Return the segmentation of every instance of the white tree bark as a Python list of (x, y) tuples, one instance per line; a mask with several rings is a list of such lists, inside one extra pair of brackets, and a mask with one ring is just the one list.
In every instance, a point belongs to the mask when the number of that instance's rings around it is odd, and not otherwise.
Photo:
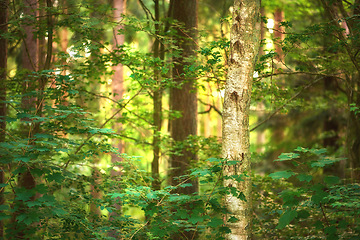
[[(226, 165), (224, 169), (224, 174), (225, 178), (224, 185), (233, 189), (237, 189), (240, 194), (227, 194), (224, 198), (228, 213), (226, 217), (227, 225), (232, 232), (225, 237), (232, 240), (250, 239), (251, 235), (251, 191), (250, 168), (249, 133), (249, 108), (251, 99), (252, 83), (255, 61), (259, 50), (260, 34), (260, 0), (234, 0), (233, 13), (233, 20), (231, 30), (231, 37), (230, 41), (231, 53), (229, 60), (230, 64), (225, 89), (225, 94), (223, 110), (223, 143), (222, 156), (230, 163), (235, 163)], [(235, 180), (232, 176), (242, 175), (242, 181)], [(242, 200), (244, 195), (246, 200)], [(231, 222), (227, 221), (231, 218)]]

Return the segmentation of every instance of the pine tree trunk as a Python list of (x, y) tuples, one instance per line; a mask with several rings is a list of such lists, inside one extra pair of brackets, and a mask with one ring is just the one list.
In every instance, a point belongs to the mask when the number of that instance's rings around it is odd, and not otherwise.
[[(196, 43), (197, 13), (197, 0), (190, 0), (186, 1), (174, 1), (174, 8), (173, 18), (184, 25), (184, 29), (177, 29), (176, 45), (182, 50), (181, 56), (173, 58), (174, 63), (173, 78), (179, 88), (172, 88), (170, 91), (170, 109), (173, 111), (178, 111), (181, 113), (181, 117), (171, 120), (171, 136), (175, 142), (184, 142), (189, 136), (197, 134), (197, 97), (196, 88), (194, 84), (196, 80), (194, 75), (185, 77), (185, 74), (188, 74), (186, 67), (192, 64), (188, 62), (187, 58), (195, 57)], [(191, 164), (198, 158), (190, 149), (183, 148), (179, 156), (172, 155), (170, 160), (171, 164), (172, 172), (171, 176), (174, 178), (187, 174)], [(186, 194), (191, 194), (198, 191), (198, 184), (196, 180), (191, 181), (192, 186), (180, 189), (181, 193)], [(172, 184), (175, 185), (179, 184), (179, 180), (172, 179)]]
[(257, 54), (259, 50), (260, 36), (260, 0), (235, 0), (233, 10), (233, 20), (231, 30), (231, 45), (230, 64), (225, 89), (224, 105), (223, 110), (223, 148), (222, 152), (223, 158), (229, 161), (235, 161), (236, 165), (230, 164), (224, 167), (224, 176), (231, 176), (238, 175), (242, 176), (243, 181), (236, 181), (232, 179), (225, 179), (224, 183), (225, 187), (235, 188), (242, 193), (238, 197), (231, 194), (226, 195), (224, 200), (228, 213), (225, 220), (234, 219), (238, 220), (235, 222), (226, 222), (232, 233), (226, 234), (227, 239), (251, 239), (251, 193), (249, 137), (249, 109), (251, 97), (253, 72)]
[[(183, 182), (177, 177), (188, 174), (193, 163), (197, 161), (197, 156), (189, 146), (186, 146), (186, 140), (191, 136), (195, 136), (197, 133), (197, 93), (195, 83), (197, 77), (186, 69), (192, 64), (190, 59), (196, 56), (197, 7), (198, 3), (197, 0), (189, 0), (185, 1), (173, 1), (173, 18), (184, 26), (177, 28), (177, 34), (175, 39), (176, 45), (181, 51), (179, 56), (173, 58), (174, 65), (173, 72), (173, 79), (177, 86), (170, 89), (170, 107), (171, 111), (180, 111), (181, 117), (171, 120), (171, 127), (170, 134), (175, 144), (184, 143), (179, 155), (174, 155), (170, 156), (171, 178), (171, 185), (176, 186)], [(197, 179), (191, 179), (186, 182), (192, 185), (184, 188), (181, 187), (177, 189), (177, 193), (190, 195), (198, 191), (198, 183)], [(178, 233), (171, 236), (171, 239), (191, 239), (197, 234), (192, 231), (186, 231), (181, 228)], [(184, 208), (189, 206), (183, 206)]]

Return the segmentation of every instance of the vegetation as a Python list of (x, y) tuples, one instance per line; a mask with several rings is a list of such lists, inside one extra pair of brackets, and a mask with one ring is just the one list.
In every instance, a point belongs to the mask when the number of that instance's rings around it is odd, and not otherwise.
[(0, 0), (0, 239), (232, 239), (233, 235), (241, 239), (359, 239), (360, 235), (360, 123), (360, 1), (322, 0), (283, 1), (255, 0), (191, 0), (187, 1), (165, 0), (113, 1), (77, 0), (30, 0), (24, 1)]

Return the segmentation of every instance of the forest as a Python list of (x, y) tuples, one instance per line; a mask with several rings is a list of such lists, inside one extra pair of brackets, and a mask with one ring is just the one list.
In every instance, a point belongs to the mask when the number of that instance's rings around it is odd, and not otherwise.
[(285, 239), (360, 239), (360, 0), (59, 0), (0, 0), (0, 239), (8, 240), (27, 239), (106, 239), (147, 240), (162, 239), (179, 240), (212, 239), (216, 240)]

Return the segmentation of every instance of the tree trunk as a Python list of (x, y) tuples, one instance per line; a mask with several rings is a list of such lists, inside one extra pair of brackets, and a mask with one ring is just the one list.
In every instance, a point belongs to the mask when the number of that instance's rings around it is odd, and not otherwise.
[[(349, 105), (354, 103), (358, 108), (360, 105), (360, 69), (359, 58), (357, 57), (360, 47), (359, 42), (353, 39), (359, 39), (359, 32), (355, 29), (359, 29), (359, 22), (360, 6), (359, 8), (360, 1), (356, 0), (354, 3), (352, 13), (346, 13), (341, 1), (337, 1), (335, 4), (325, 0), (321, 0), (326, 15), (335, 28), (335, 32), (339, 40), (343, 42), (348, 56), (357, 72), (350, 75), (353, 76), (347, 76), (346, 92)], [(350, 176), (352, 180), (359, 181), (360, 179), (360, 116), (349, 110), (348, 117), (346, 142), (346, 146), (348, 158), (348, 166), (350, 169)], [(346, 24), (350, 35), (346, 35), (339, 27), (337, 22), (342, 14), (347, 16), (341, 16), (346, 20)], [(337, 9), (340, 9), (341, 14), (339, 14)]]
[[(119, 33), (124, 27), (121, 22), (126, 11), (126, 0), (113, 0), (113, 14), (114, 20), (117, 24), (114, 30), (113, 49), (116, 50), (125, 43), (125, 35)], [(119, 64), (113, 67), (114, 74), (112, 81), (112, 91), (114, 95), (114, 99), (117, 101), (123, 100), (124, 87), (123, 65)], [(119, 164), (122, 160), (122, 158), (116, 154), (112, 154), (111, 159), (113, 166), (115, 166), (111, 172), (111, 175), (113, 178), (120, 177), (121, 171)], [(119, 201), (112, 206), (118, 211), (113, 211), (110, 215), (109, 221), (116, 221), (116, 216), (120, 216), (121, 206), (120, 199), (117, 200)], [(113, 139), (113, 146), (117, 148), (119, 153), (124, 153), (124, 142), (120, 139)], [(116, 133), (120, 134), (122, 130), (122, 124), (119, 122), (114, 122), (113, 129)], [(117, 239), (121, 239), (119, 232), (115, 231), (110, 231), (109, 236)], [(118, 118), (121, 118), (121, 114), (119, 114)], [(117, 109), (114, 110), (117, 111)]]
[[(113, 47), (116, 51), (120, 45), (121, 47), (124, 43), (124, 34), (119, 34), (119, 30), (123, 29), (123, 25), (121, 24), (122, 16), (125, 12), (126, 6), (126, 0), (113, 0), (113, 4), (114, 12), (113, 10), (114, 19), (118, 24), (114, 29)], [(112, 91), (114, 95), (114, 99), (119, 102), (123, 97), (124, 91), (123, 64), (119, 64), (113, 67), (114, 73), (112, 81)], [(119, 148), (119, 153), (123, 153), (123, 144), (121, 140), (114, 140), (113, 146)], [(115, 123), (113, 128), (116, 133), (120, 133), (122, 130), (122, 123)], [(122, 161), (120, 156), (114, 154), (112, 157), (112, 163), (115, 164)], [(111, 174), (115, 176), (119, 175), (120, 171), (118, 170), (113, 170)]]
[[(176, 85), (177, 86), (170, 89), (170, 111), (177, 111), (181, 113), (181, 117), (171, 120), (171, 129), (170, 133), (175, 145), (183, 143), (179, 154), (170, 156), (170, 168), (171, 184), (175, 186), (179, 185), (183, 180), (178, 177), (188, 174), (192, 164), (197, 160), (197, 154), (188, 146), (186, 146), (186, 140), (191, 136), (197, 134), (197, 93), (195, 83), (197, 77), (186, 69), (192, 64), (190, 59), (196, 57), (197, 5), (197, 0), (188, 0), (186, 1), (173, 1), (173, 18), (184, 26), (177, 28), (177, 34), (175, 39), (176, 45), (181, 51), (178, 57), (173, 57), (174, 66), (172, 75)], [(181, 187), (177, 189), (177, 193), (190, 195), (198, 191), (198, 184), (197, 179), (191, 179), (186, 182), (192, 185), (184, 188)], [(183, 232), (172, 236), (171, 239), (192, 239), (195, 233), (192, 231), (187, 231), (179, 230)]]
[[(260, 36), (260, 0), (235, 0), (233, 10), (233, 20), (231, 30), (230, 47), (231, 45), (230, 64), (225, 89), (224, 105), (223, 112), (223, 147), (222, 152), (223, 158), (229, 161), (235, 161), (236, 164), (230, 164), (224, 167), (224, 186), (230, 188), (235, 188), (242, 193), (237, 196), (231, 194), (227, 194), (224, 199), (228, 213), (225, 220), (237, 218), (236, 222), (226, 222), (232, 233), (226, 234), (227, 239), (251, 239), (251, 193), (249, 137), (249, 109), (251, 97), (253, 72), (257, 54), (259, 50)], [(228, 177), (236, 175), (240, 175), (243, 181), (236, 181)]]
[(278, 8), (275, 10), (274, 17), (274, 25), (275, 51), (277, 53), (277, 57), (276, 58), (279, 64), (280, 63), (283, 61), (284, 56), (281, 45), (282, 42), (285, 38), (285, 33), (284, 35), (285, 29), (281, 24), (284, 20), (284, 12), (282, 9)]
[[(183, 142), (187, 140), (189, 136), (197, 134), (197, 98), (196, 87), (194, 86), (195, 80), (195, 76), (189, 77), (186, 67), (192, 64), (187, 59), (195, 56), (196, 45), (197, 9), (197, 0), (189, 0), (187, 1), (175, 1), (174, 3), (173, 18), (184, 25), (183, 29), (178, 28), (177, 31), (176, 44), (182, 51), (179, 57), (174, 57), (173, 62), (174, 60), (173, 78), (178, 87), (175, 87), (170, 90), (170, 109), (173, 111), (178, 111), (181, 113), (181, 117), (171, 120), (171, 136), (175, 142)], [(172, 185), (177, 185), (180, 181), (174, 178), (187, 174), (191, 164), (197, 157), (195, 153), (185, 147), (181, 151), (181, 155), (171, 155), (172, 181)], [(179, 189), (179, 192), (186, 194), (191, 194), (198, 191), (198, 184), (196, 180), (189, 181), (193, 186)]]
[[(37, 39), (34, 34), (35, 30), (37, 11), (38, 6), (36, 0), (30, 0), (28, 1), (24, 1), (24, 8), (23, 12), (25, 16), (30, 16), (31, 18), (30, 22), (26, 22), (23, 26), (25, 34), (23, 40), (22, 53), (21, 60), (22, 58), (21, 66), (28, 76), (28, 81), (23, 80), (23, 94), (26, 94), (36, 89), (36, 79), (33, 78), (30, 73), (38, 70), (38, 48)], [(21, 201), (16, 201), (18, 210), (13, 213), (12, 219), (13, 227), (16, 232), (14, 236), (9, 236), (10, 239), (23, 239), (29, 227), (17, 223), (16, 216), (26, 211), (26, 208)], [(35, 179), (31, 173), (29, 165), (25, 165), (26, 169), (24, 172), (19, 173), (18, 180), (18, 186), (29, 190), (34, 188), (36, 185)], [(32, 112), (36, 107), (36, 96), (22, 96), (22, 107), (25, 112)], [(24, 122), (23, 127), (23, 137), (28, 143), (26, 144), (31, 144), (31, 138), (33, 137), (34, 133), (35, 124), (31, 124), (29, 128)], [(34, 194), (31, 198), (32, 202), (35, 198)], [(27, 118), (22, 120), (28, 120)]]
[[(7, 40), (4, 36), (0, 36), (0, 142), (4, 142), (6, 133), (6, 102), (5, 104), (6, 98), (6, 87), (7, 65)], [(0, 0), (0, 28), (1, 34), (7, 33), (7, 17), (8, 17), (7, 13), (8, 1), (6, 0)], [(5, 168), (4, 164), (0, 161), (0, 184), (5, 184), (5, 174), (4, 172)], [(5, 204), (5, 198), (3, 194), (4, 190), (4, 186), (0, 186), (0, 206)], [(4, 239), (4, 220), (0, 220), (0, 239)], [(2, 210), (0, 213), (2, 216)]]
[[(154, 78), (156, 83), (153, 94), (153, 122), (154, 126), (153, 145), (153, 151), (152, 172), (152, 176), (154, 180), (153, 183), (153, 190), (160, 190), (159, 168), (160, 150), (161, 137), (162, 115), (162, 95), (161, 76), (159, 67), (155, 62), (154, 69)], [(155, 38), (153, 52), (154, 59), (158, 59), (160, 56), (160, 43), (159, 38), (160, 32), (160, 28), (159, 24), (160, 18), (159, 0), (154, 0), (155, 6)]]

